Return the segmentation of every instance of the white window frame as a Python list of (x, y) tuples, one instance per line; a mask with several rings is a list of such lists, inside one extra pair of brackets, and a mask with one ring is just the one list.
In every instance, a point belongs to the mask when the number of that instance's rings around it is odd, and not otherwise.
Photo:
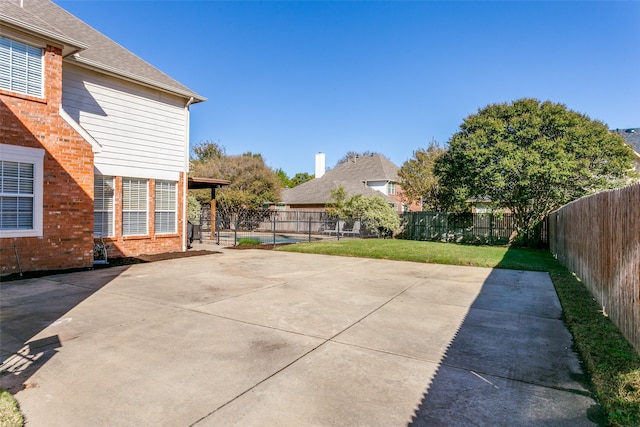
[(393, 182), (388, 182), (387, 185), (387, 194), (390, 195), (394, 195), (396, 194), (395, 187), (395, 183)]
[(40, 48), (2, 36), (0, 36), (0, 89), (36, 97), (40, 98), (44, 98), (44, 50)]
[[(115, 234), (114, 218), (115, 220), (115, 177), (96, 174), (94, 177), (94, 237), (113, 237)], [(97, 223), (96, 218), (98, 216), (104, 217), (105, 213), (107, 216), (107, 221), (102, 220), (101, 225), (106, 225), (107, 229), (105, 234), (103, 227), (100, 227), (100, 231), (96, 232), (96, 227)], [(109, 187), (111, 188), (111, 198), (110, 200), (104, 197), (98, 197), (99, 194), (104, 194)], [(100, 215), (96, 215), (96, 213), (102, 214)]]
[[(132, 178), (126, 178), (122, 177), (122, 236), (145, 236), (149, 234), (149, 198), (148, 179)], [(131, 220), (126, 218), (127, 214), (145, 214), (140, 217), (144, 219), (144, 230), (139, 231), (137, 225), (134, 233), (126, 229), (130, 226)], [(136, 200), (130, 198), (131, 194), (127, 194), (127, 183), (133, 183), (131, 182), (144, 183), (144, 197), (142, 197), (140, 189), (143, 187), (136, 187), (134, 196)], [(129, 192), (133, 191), (130, 187)], [(128, 204), (133, 206), (127, 207)]]
[[(157, 180), (155, 182), (154, 198), (155, 202), (154, 225), (155, 234), (177, 234), (178, 198), (177, 181)], [(173, 226), (171, 230), (161, 230), (164, 221), (159, 223), (159, 218), (165, 215), (161, 214), (170, 214), (173, 213)], [(167, 187), (172, 185), (172, 188)], [(165, 196), (167, 197), (165, 201)]]
[[(0, 229), (0, 238), (27, 237), (39, 237), (43, 235), (43, 168), (45, 151), (42, 149), (14, 146), (12, 145), (0, 144), (0, 160), (14, 162), (33, 164), (33, 192), (31, 196), (33, 200), (33, 221), (31, 229)], [(0, 196), (9, 197), (25, 197), (25, 194), (9, 193), (0, 192)]]

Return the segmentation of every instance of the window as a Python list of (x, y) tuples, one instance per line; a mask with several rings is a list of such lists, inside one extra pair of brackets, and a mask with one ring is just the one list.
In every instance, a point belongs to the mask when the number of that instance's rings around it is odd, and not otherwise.
[(388, 182), (387, 185), (387, 194), (390, 195), (395, 195), (395, 184), (392, 182)]
[(43, 49), (34, 47), (0, 36), (0, 89), (2, 89), (43, 98)]
[(147, 224), (147, 211), (148, 207), (147, 188), (148, 187), (146, 179), (123, 178), (122, 191), (123, 215), (123, 235), (145, 235), (148, 233)]
[(155, 186), (155, 233), (159, 234), (176, 233), (177, 225), (176, 219), (177, 205), (177, 183), (173, 181), (156, 181)]
[(43, 185), (43, 166), (44, 150), (0, 144), (0, 237), (29, 237), (42, 235)]
[(94, 236), (99, 237), (110, 237), (114, 236), (114, 178), (100, 175), (94, 175)]

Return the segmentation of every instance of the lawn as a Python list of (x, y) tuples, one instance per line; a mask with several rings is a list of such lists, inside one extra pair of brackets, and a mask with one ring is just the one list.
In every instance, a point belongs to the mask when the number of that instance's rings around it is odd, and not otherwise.
[(23, 417), (18, 408), (17, 402), (10, 393), (4, 390), (0, 389), (0, 426), (5, 427), (21, 427), (23, 424)]
[(583, 360), (592, 394), (603, 408), (603, 416), (610, 426), (640, 426), (640, 357), (614, 324), (603, 314), (600, 307), (580, 280), (559, 263), (548, 251), (516, 248), (460, 245), (435, 242), (428, 242), (388, 239), (351, 240), (305, 243), (278, 247), (277, 250), (283, 251), (431, 263), (549, 272), (563, 308), (565, 322), (573, 336), (575, 349)]

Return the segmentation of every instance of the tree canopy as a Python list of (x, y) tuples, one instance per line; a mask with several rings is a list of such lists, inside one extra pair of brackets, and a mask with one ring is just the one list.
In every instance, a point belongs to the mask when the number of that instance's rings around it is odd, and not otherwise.
[(191, 159), (203, 163), (209, 161), (213, 159), (220, 158), (226, 155), (226, 151), (224, 147), (217, 143), (208, 140), (206, 141), (202, 141), (194, 145), (192, 149), (193, 154)]
[(216, 194), (217, 201), (221, 208), (227, 206), (242, 206), (246, 208), (259, 208), (266, 202), (276, 202), (280, 200), (281, 187), (277, 177), (275, 171), (265, 164), (263, 157), (259, 154), (249, 152), (241, 155), (227, 155), (224, 149), (216, 143), (206, 142), (197, 145), (193, 151), (197, 157), (191, 159), (191, 175), (200, 177), (225, 179), (231, 182), (230, 186), (219, 189)]
[(300, 172), (295, 174), (292, 178), (289, 178), (285, 171), (280, 168), (276, 170), (276, 174), (283, 188), (292, 188), (297, 186), (312, 179), (314, 179), (315, 175), (304, 172)]
[(425, 149), (419, 149), (413, 152), (413, 157), (405, 162), (398, 171), (398, 175), (400, 179), (400, 184), (403, 190), (403, 196), (404, 202), (409, 203), (419, 200), (424, 210), (431, 210), (438, 211), (443, 209), (440, 200), (438, 177), (434, 173), (435, 160), (442, 155), (446, 150), (436, 142), (432, 141)]
[(600, 190), (624, 185), (630, 174), (632, 154), (620, 136), (610, 133), (605, 125), (582, 114), (567, 109), (564, 105), (535, 99), (520, 99), (508, 104), (492, 104), (467, 117), (450, 140), (448, 150), (437, 159), (435, 167), (445, 204), (455, 204), (468, 197), (489, 198), (494, 208), (507, 208), (516, 216), (518, 231), (529, 231), (551, 211), (577, 198)]
[(347, 194), (344, 187), (340, 186), (330, 192), (334, 202), (328, 206), (327, 211), (331, 214), (343, 219), (360, 220), (364, 228), (377, 231), (383, 236), (390, 236), (400, 228), (400, 219), (396, 212), (382, 196), (375, 195), (371, 196), (365, 196), (357, 194), (347, 199)]

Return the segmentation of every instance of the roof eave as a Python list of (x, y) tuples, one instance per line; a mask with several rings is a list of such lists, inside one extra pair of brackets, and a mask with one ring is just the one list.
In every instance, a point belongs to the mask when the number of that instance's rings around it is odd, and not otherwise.
[(193, 189), (221, 188), (221, 187), (230, 185), (231, 182), (228, 180), (211, 178), (193, 177), (188, 177), (188, 189)]
[(176, 95), (187, 98), (193, 98), (192, 104), (206, 101), (208, 99), (190, 91), (184, 91), (174, 87), (157, 82), (153, 80), (144, 78), (129, 72), (124, 71), (101, 63), (90, 59), (85, 58), (80, 55), (73, 55), (73, 56), (65, 58), (66, 61), (71, 62), (77, 65), (121, 78), (153, 88), (158, 89)]
[(67, 56), (76, 53), (89, 47), (87, 44), (58, 33), (30, 24), (0, 13), (0, 22), (1, 22), (8, 27), (32, 35), (63, 45), (63, 56)]

